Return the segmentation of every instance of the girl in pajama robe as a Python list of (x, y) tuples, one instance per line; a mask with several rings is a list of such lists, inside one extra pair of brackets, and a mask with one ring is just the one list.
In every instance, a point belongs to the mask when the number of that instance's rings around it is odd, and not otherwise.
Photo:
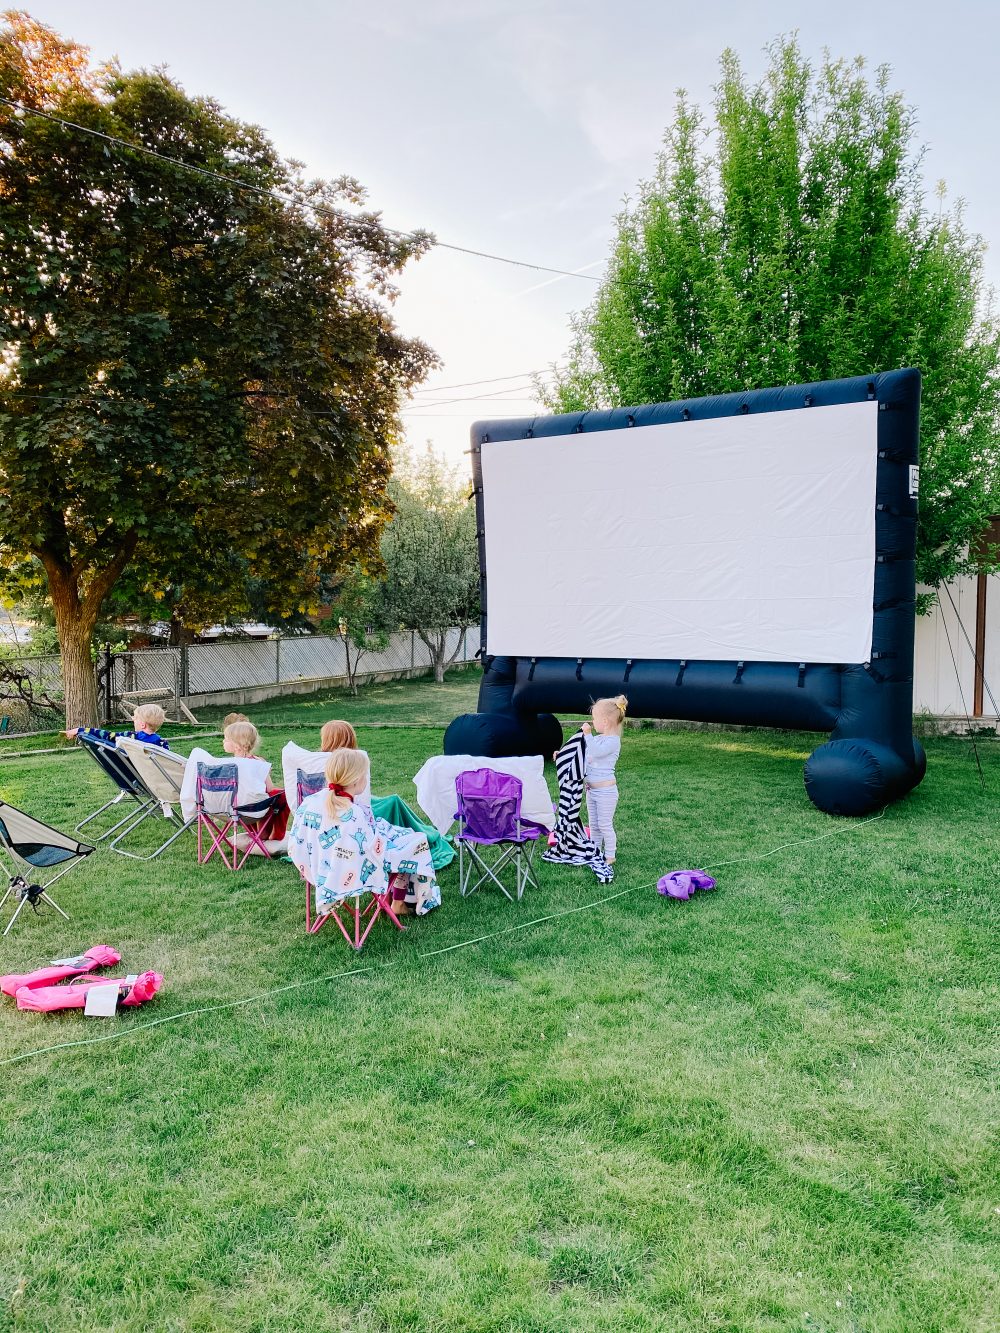
[[(362, 751), (341, 749), (331, 753), (326, 769), (328, 789), (305, 798), (295, 812), (288, 845), (289, 856), (314, 890), (317, 915), (325, 915), (337, 902), (367, 891), (387, 893), (393, 869), (389, 861), (396, 850), (388, 845), (393, 833), (403, 833), (389, 826), (380, 831), (369, 807), (356, 800), (369, 783), (368, 757)], [(440, 895), (426, 839), (421, 847), (416, 841), (406, 847), (408, 855), (399, 863), (399, 870), (410, 876), (415, 886), (417, 915), (422, 915), (440, 903)]]

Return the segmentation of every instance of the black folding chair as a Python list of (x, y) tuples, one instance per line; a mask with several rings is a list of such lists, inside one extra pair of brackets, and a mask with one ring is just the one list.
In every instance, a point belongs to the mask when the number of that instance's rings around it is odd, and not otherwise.
[[(0, 901), (0, 910), (12, 896), (18, 904), (3, 933), (8, 934), (26, 904), (37, 911), (38, 903), (44, 901), (68, 921), (68, 914), (53, 900), (48, 891), (53, 883), (81, 863), (96, 848), (82, 843), (12, 806), (0, 802), (0, 861), (8, 872), (9, 884)], [(40, 882), (30, 882), (26, 876), (34, 877), (50, 870), (57, 871)]]
[(131, 821), (145, 813), (157, 804), (126, 754), (117, 749), (114, 742), (81, 733), (77, 738), (80, 745), (118, 789), (118, 794), (90, 814), (76, 826), (75, 832), (79, 832), (106, 811), (127, 801), (127, 814), (94, 839), (96, 843), (102, 842)]

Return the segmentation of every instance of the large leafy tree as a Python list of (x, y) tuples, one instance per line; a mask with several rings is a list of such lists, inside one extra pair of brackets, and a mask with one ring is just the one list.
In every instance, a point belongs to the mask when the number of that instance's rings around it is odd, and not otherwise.
[[(86, 52), (19, 13), (9, 12), (0, 35), (0, 94), (29, 112), (0, 105), (0, 558), (9, 586), (30, 586), (42, 570), (63, 655), (68, 723), (92, 721), (96, 707), (89, 653), (91, 633), (103, 605), (125, 575), (136, 596), (164, 602), (175, 616), (206, 620), (240, 612), (251, 584), (276, 615), (304, 610), (318, 598), (321, 575), (353, 562), (377, 563), (379, 535), (391, 509), (386, 492), (400, 399), (434, 360), (426, 346), (400, 337), (389, 316), (393, 276), (430, 238), (393, 234), (362, 209), (363, 192), (355, 181), (305, 182), (295, 164), (283, 161), (260, 129), (229, 118), (213, 100), (189, 97), (163, 74), (91, 68)], [(49, 118), (54, 116), (136, 146), (127, 149)], [(150, 148), (197, 169), (185, 170), (142, 151)]]
[(862, 63), (825, 59), (814, 69), (792, 39), (772, 44), (768, 69), (760, 82), (751, 85), (731, 51), (723, 56), (712, 119), (681, 96), (653, 177), (620, 216), (609, 270), (594, 304), (577, 318), (569, 363), (547, 401), (556, 411), (647, 402), (861, 374), (914, 365), (923, 373), (921, 500), (917, 574), (932, 586), (971, 567), (970, 547), (1000, 503), (1000, 335), (982, 273), (983, 241), (965, 232), (961, 208), (928, 203), (924, 193), (914, 111), (891, 86), (886, 68), (869, 78)]
[(396, 510), (380, 541), (385, 577), (370, 615), (382, 626), (414, 630), (428, 649), (437, 682), (443, 682), (445, 671), (459, 655), (460, 641), (448, 652), (448, 632), (451, 627), (472, 625), (479, 616), (479, 569), (475, 511), (457, 471), (429, 446), (417, 455), (400, 452), (391, 491)]

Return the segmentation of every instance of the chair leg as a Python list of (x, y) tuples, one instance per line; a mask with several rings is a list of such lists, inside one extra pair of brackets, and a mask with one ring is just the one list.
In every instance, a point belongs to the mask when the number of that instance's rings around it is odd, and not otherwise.
[[(118, 843), (131, 834), (134, 828), (138, 827), (138, 823), (130, 827), (109, 845), (109, 849), (119, 855), (145, 862), (155, 859), (178, 839), (186, 831), (192, 828), (194, 821), (190, 820), (182, 823), (154, 852), (144, 856), (118, 847)], [(172, 819), (171, 823), (177, 823), (176, 819)]]
[[(29, 899), (25, 896), (21, 898), (8, 924), (0, 937), (4, 937), (9, 933)], [(42, 901), (46, 902), (50, 907), (55, 909), (64, 919), (69, 920), (69, 916), (43, 888), (40, 896)], [(0, 907), (5, 903), (13, 890), (10, 886), (0, 902)]]

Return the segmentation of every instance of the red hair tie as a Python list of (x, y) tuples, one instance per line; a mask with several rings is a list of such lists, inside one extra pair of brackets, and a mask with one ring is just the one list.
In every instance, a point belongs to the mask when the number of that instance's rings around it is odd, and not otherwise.
[(352, 803), (354, 798), (352, 793), (338, 783), (328, 783), (329, 789), (335, 796), (345, 798)]

